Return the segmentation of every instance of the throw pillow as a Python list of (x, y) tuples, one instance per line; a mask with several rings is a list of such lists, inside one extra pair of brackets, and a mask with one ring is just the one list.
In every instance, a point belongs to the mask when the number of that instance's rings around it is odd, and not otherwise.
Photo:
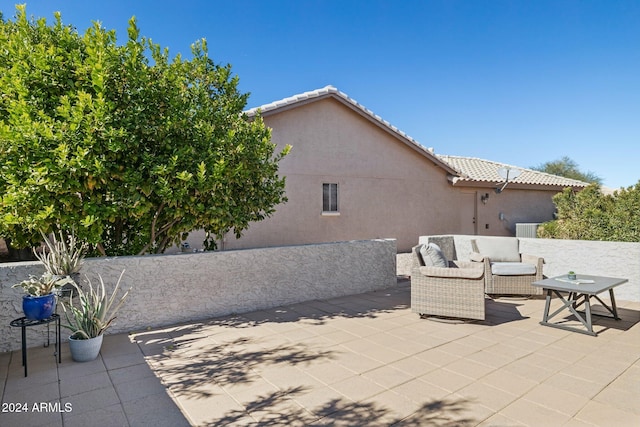
[(427, 244), (429, 245), (423, 245), (420, 249), (420, 253), (426, 266), (441, 267), (447, 268), (449, 265), (447, 258), (444, 255), (438, 245), (432, 243)]
[(423, 265), (429, 267), (433, 266), (430, 256), (428, 255), (427, 248), (428, 244), (422, 244), (418, 249), (418, 251), (422, 260)]
[(489, 258), (491, 262), (520, 262), (519, 245), (519, 239), (512, 237), (499, 237), (493, 236), (489, 237), (484, 237), (476, 238), (476, 244), (481, 255)]

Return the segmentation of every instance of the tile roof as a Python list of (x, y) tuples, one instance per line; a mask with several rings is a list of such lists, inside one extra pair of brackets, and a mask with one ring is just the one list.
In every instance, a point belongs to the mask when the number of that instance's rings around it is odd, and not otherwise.
[(515, 184), (583, 188), (590, 184), (585, 182), (546, 173), (529, 169), (510, 165), (493, 161), (476, 158), (457, 156), (435, 155), (456, 170), (460, 176), (453, 179), (454, 184), (460, 182), (464, 182), (493, 183), (498, 184), (506, 181), (497, 172), (502, 168), (517, 169), (521, 171), (520, 175), (509, 181)]

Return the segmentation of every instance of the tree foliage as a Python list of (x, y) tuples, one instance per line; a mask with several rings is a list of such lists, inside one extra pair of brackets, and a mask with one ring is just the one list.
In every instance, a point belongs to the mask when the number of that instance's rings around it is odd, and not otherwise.
[(575, 161), (568, 157), (565, 156), (560, 159), (547, 162), (541, 165), (531, 168), (531, 169), (555, 175), (590, 183), (602, 184), (602, 179), (592, 172), (584, 172), (580, 171), (579, 166)]
[(58, 12), (51, 26), (43, 19), (28, 19), (25, 6), (17, 6), (15, 21), (0, 20), (0, 184), (0, 235), (23, 247), (39, 241), (41, 231), (74, 230), (78, 237), (91, 243), (107, 255), (159, 252), (185, 238), (190, 230), (205, 229), (207, 248), (229, 231), (240, 237), (252, 222), (269, 217), (284, 200), (284, 178), (278, 177), (278, 163), (290, 148), (276, 153), (269, 131), (259, 116), (250, 120), (243, 112), (248, 96), (237, 91), (238, 77), (232, 74), (231, 66), (216, 65), (209, 56), (205, 39), (192, 45), (192, 59), (186, 60), (179, 55), (171, 59), (167, 50), (140, 35), (134, 18), (130, 19), (126, 44), (116, 45), (116, 34), (95, 23), (82, 36), (72, 27), (64, 25)]
[(633, 242), (640, 242), (640, 180), (636, 185), (616, 191), (611, 195), (606, 195), (601, 192), (598, 185), (594, 184), (577, 193), (568, 188), (556, 195), (553, 200), (556, 205), (558, 218), (557, 220), (545, 223), (538, 228), (538, 237), (569, 239)]

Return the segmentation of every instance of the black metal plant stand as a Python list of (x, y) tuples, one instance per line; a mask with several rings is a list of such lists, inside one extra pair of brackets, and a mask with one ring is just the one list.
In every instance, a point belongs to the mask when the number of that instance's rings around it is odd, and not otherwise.
[(27, 356), (26, 333), (26, 328), (28, 327), (46, 324), (47, 326), (47, 342), (45, 347), (49, 347), (50, 343), (50, 331), (49, 324), (52, 322), (56, 322), (55, 329), (56, 336), (55, 347), (55, 351), (54, 355), (58, 355), (58, 363), (61, 363), (60, 332), (61, 328), (60, 315), (56, 314), (52, 314), (49, 318), (40, 320), (34, 320), (23, 317), (10, 321), (10, 326), (15, 327), (21, 327), (22, 347), (22, 364), (24, 367), (24, 376), (27, 377), (28, 370), (27, 369)]

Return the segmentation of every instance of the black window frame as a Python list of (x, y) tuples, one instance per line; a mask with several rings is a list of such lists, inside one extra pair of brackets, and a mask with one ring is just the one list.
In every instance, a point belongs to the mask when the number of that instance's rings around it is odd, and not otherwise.
[(339, 187), (338, 183), (323, 183), (322, 192), (322, 213), (339, 213)]

